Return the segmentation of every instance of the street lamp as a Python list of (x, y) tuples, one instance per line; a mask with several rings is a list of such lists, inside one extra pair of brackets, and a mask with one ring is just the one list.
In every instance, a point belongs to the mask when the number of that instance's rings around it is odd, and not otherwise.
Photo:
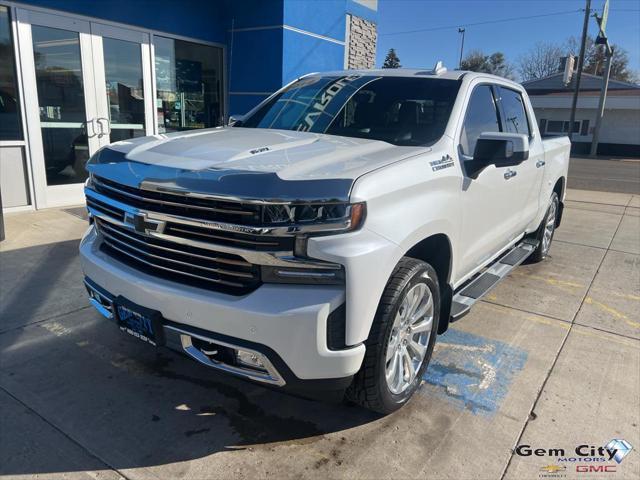
[(462, 34), (461, 35), (460, 57), (459, 62), (459, 69), (461, 69), (462, 60), (463, 56), (463, 52), (465, 35), (465, 28), (458, 28), (458, 33)]

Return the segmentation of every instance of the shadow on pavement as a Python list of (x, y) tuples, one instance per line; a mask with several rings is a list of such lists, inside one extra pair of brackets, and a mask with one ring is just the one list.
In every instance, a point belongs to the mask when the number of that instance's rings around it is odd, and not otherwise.
[[(40, 474), (96, 469), (96, 457), (117, 469), (167, 465), (205, 457), (227, 449), (268, 448), (275, 442), (305, 443), (320, 440), (324, 434), (344, 430), (373, 421), (379, 417), (355, 407), (325, 404), (293, 397), (233, 378), (206, 368), (185, 357), (166, 349), (156, 349), (121, 333), (114, 325), (90, 309), (83, 309), (40, 323), (7, 329), (7, 323), (14, 324), (13, 317), (21, 318), (20, 325), (28, 324), (30, 316), (54, 295), (74, 296), (73, 301), (87, 305), (84, 292), (70, 291), (58, 285), (59, 276), (79, 282), (78, 290), (83, 290), (76, 253), (77, 241), (49, 245), (46, 252), (39, 252), (36, 266), (9, 293), (2, 306), (2, 333), (0, 337), (0, 387), (26, 406), (23, 415), (35, 413), (67, 436), (91, 455), (65, 455), (58, 445), (42, 445), (43, 437), (23, 426), (30, 423), (4, 419), (0, 442), (0, 474)], [(9, 255), (25, 258), (34, 252), (16, 250)], [(24, 458), (23, 451), (32, 451), (33, 455)]]
[(0, 253), (0, 332), (72, 311), (88, 305), (84, 293), (78, 255), (79, 240), (69, 240), (61, 242), (35, 246)]

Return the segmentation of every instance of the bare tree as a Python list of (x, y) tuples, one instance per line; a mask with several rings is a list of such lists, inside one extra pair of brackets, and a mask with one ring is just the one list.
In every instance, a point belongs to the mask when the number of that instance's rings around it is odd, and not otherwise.
[(519, 57), (518, 62), (518, 70), (523, 81), (542, 78), (558, 72), (560, 63), (560, 58), (566, 55), (564, 49), (557, 45), (550, 43), (540, 42), (535, 44), (533, 48), (525, 54)]
[[(637, 73), (629, 68), (629, 62), (628, 53), (624, 48), (612, 43), (613, 55), (611, 69), (611, 78), (614, 79), (627, 82), (637, 82)], [(604, 67), (606, 59), (604, 45), (597, 45), (592, 37), (587, 37), (585, 53), (584, 72), (600, 76), (604, 74)], [(566, 42), (565, 47), (569, 53), (575, 55), (579, 47), (578, 40), (574, 37), (570, 37)]]
[[(569, 37), (562, 45), (550, 43), (538, 43), (518, 60), (518, 70), (523, 81), (541, 78), (559, 72), (560, 58), (569, 55), (577, 56), (580, 48), (580, 40), (575, 37)], [(585, 48), (585, 58), (583, 72), (596, 75), (602, 76), (605, 62), (604, 47), (596, 44), (592, 37), (587, 37)], [(612, 61), (611, 78), (634, 83), (637, 79), (635, 72), (629, 69), (629, 58), (626, 50), (616, 45), (612, 45), (614, 53)]]

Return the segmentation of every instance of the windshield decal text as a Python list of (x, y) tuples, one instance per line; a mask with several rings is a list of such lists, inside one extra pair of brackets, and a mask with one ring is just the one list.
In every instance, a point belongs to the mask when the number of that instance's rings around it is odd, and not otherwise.
[(304, 122), (298, 126), (298, 131), (310, 131), (320, 116), (325, 110), (333, 98), (345, 87), (352, 81), (359, 79), (362, 75), (353, 75), (344, 77), (335, 82), (326, 89), (314, 104), (311, 111), (305, 116)]

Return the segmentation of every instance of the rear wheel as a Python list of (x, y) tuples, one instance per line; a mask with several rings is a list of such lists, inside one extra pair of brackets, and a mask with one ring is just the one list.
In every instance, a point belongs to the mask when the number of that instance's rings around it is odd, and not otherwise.
[(405, 257), (399, 262), (386, 287), (376, 314), (369, 337), (366, 342), (366, 353), (361, 370), (357, 373), (353, 383), (347, 392), (348, 399), (366, 408), (385, 414), (395, 411), (408, 401), (418, 388), (431, 357), (436, 338), (440, 307), (440, 292), (435, 270), (428, 264), (416, 259)]
[(553, 191), (547, 212), (541, 224), (535, 234), (535, 238), (540, 242), (538, 246), (528, 259), (530, 263), (534, 263), (542, 261), (548, 254), (555, 231), (557, 221), (557, 217), (559, 209), (559, 199), (557, 193)]

